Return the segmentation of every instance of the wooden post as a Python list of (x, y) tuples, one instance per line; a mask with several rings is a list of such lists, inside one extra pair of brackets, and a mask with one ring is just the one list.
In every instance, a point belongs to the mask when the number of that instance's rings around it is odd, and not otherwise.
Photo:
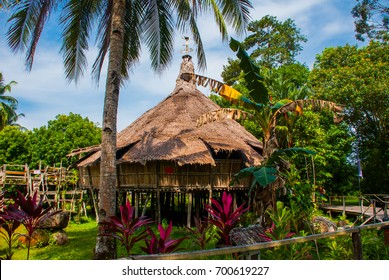
[(234, 191), (233, 196), (233, 210), (234, 212), (237, 208), (237, 196), (236, 191)]
[(188, 198), (187, 215), (187, 227), (190, 227), (191, 225), (191, 217), (192, 207), (193, 195), (192, 193), (188, 193)]
[(353, 232), (352, 235), (353, 251), (353, 255), (355, 260), (361, 260), (363, 259), (362, 252), (362, 244), (360, 231), (356, 231), (358, 232)]
[(373, 213), (374, 217), (373, 222), (376, 223), (376, 201), (374, 198), (372, 201), (373, 211)]
[(135, 192), (135, 217), (136, 219), (139, 215), (139, 206), (140, 194), (139, 192)]
[(156, 220), (158, 223), (159, 225), (161, 222), (161, 209), (160, 192), (159, 179), (159, 175), (160, 169), (159, 171), (160, 165), (158, 161), (156, 164), (156, 171), (155, 182), (157, 191), (156, 194), (156, 201), (157, 205), (156, 214)]
[(345, 200), (345, 196), (342, 197), (343, 201), (343, 208), (342, 215), (345, 216), (346, 214), (346, 207)]

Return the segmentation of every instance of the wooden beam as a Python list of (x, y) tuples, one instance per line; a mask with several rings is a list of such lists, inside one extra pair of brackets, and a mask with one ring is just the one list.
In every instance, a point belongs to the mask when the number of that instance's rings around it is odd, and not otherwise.
[(191, 226), (192, 206), (193, 197), (193, 193), (188, 193), (188, 199), (187, 216), (187, 227), (190, 227)]
[(359, 229), (357, 232), (353, 232), (352, 235), (353, 251), (353, 255), (355, 260), (361, 260), (363, 259), (362, 252), (362, 243), (360, 231)]

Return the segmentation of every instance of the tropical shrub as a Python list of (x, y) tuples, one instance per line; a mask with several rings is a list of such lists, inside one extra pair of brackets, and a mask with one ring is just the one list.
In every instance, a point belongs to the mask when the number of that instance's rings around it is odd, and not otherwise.
[[(269, 242), (271, 241), (287, 239), (291, 238), (295, 236), (305, 236), (308, 234), (304, 231), (299, 231), (298, 234), (291, 231), (291, 225), (294, 221), (294, 213), (292, 210), (285, 206), (283, 202), (277, 201), (276, 205), (276, 209), (268, 210), (268, 214), (273, 222), (272, 226), (264, 231), (264, 234), (260, 234), (260, 237), (264, 240)], [(264, 252), (264, 257), (267, 259), (285, 259), (289, 260), (296, 259), (306, 259), (311, 258), (311, 254), (312, 246), (308, 243), (295, 243), (291, 245), (281, 246), (275, 247)]]
[(134, 207), (132, 207), (129, 200), (127, 200), (125, 205), (120, 207), (120, 218), (115, 216), (109, 217), (108, 221), (101, 223), (105, 228), (104, 236), (110, 236), (114, 238), (120, 242), (122, 246), (124, 246), (128, 255), (130, 255), (131, 249), (133, 248), (134, 244), (146, 238), (148, 234), (147, 229), (141, 230), (141, 228), (151, 223), (151, 220), (143, 216), (134, 218)]
[(209, 220), (201, 220), (200, 218), (194, 217), (195, 229), (188, 228), (189, 231), (194, 235), (196, 244), (199, 245), (200, 249), (204, 250), (206, 247), (206, 245), (212, 238), (213, 237), (207, 234), (209, 229), (211, 225), (208, 221)]
[(212, 205), (205, 204), (205, 210), (209, 213), (210, 217), (208, 220), (209, 223), (217, 227), (217, 232), (222, 243), (227, 246), (231, 245), (231, 242), (229, 234), (234, 227), (236, 227), (242, 214), (246, 212), (250, 208), (248, 207), (245, 208), (245, 202), (234, 211), (233, 210), (233, 200), (232, 195), (225, 192), (223, 192), (222, 197), (222, 205), (216, 200), (212, 198), (211, 201)]
[(145, 253), (150, 254), (170, 253), (176, 251), (178, 247), (183, 240), (188, 237), (184, 237), (177, 239), (171, 239), (170, 237), (172, 230), (172, 220), (169, 224), (165, 230), (162, 224), (158, 224), (159, 238), (156, 235), (149, 227), (147, 231), (151, 237), (150, 239), (144, 239), (146, 247), (140, 247)]
[(10, 204), (5, 212), (1, 214), (2, 218), (5, 220), (11, 221), (22, 224), (25, 228), (28, 233), (22, 236), (25, 236), (27, 240), (27, 261), (29, 258), (30, 249), (31, 245), (31, 241), (33, 234), (40, 224), (42, 222), (51, 216), (61, 211), (62, 210), (50, 212), (51, 208), (50, 205), (47, 209), (43, 209), (43, 200), (41, 199), (38, 200), (38, 191), (35, 191), (32, 197), (30, 196), (25, 197), (22, 193), (18, 191), (17, 197), (13, 198), (15, 204)]

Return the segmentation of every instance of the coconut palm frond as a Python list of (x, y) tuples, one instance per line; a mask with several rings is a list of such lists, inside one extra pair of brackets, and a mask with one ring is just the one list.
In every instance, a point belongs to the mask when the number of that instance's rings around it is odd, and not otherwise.
[(97, 35), (96, 38), (96, 42), (99, 51), (95, 61), (94, 62), (92, 68), (92, 76), (94, 80), (98, 83), (100, 80), (100, 76), (104, 61), (109, 49), (110, 37), (111, 28), (112, 12), (112, 1), (103, 1), (104, 5), (100, 6), (99, 11), (101, 11), (98, 17), (99, 18), (98, 22), (99, 22)]
[(145, 42), (150, 51), (151, 63), (152, 69), (159, 73), (163, 71), (171, 60), (173, 55), (174, 27), (174, 22), (172, 8), (170, 1), (159, 1), (155, 0), (153, 1), (147, 1), (147, 6), (144, 15), (145, 16), (142, 23)]
[(227, 22), (231, 23), (233, 27), (237, 30), (238, 34), (244, 34), (246, 26), (251, 19), (249, 14), (249, 10), (253, 7), (250, 1), (246, 0), (232, 1), (228, 1), (219, 1), (222, 10), (222, 14)]
[(70, 0), (63, 9), (63, 12), (60, 19), (61, 24), (63, 27), (62, 38), (63, 36), (63, 43), (60, 51), (63, 52), (66, 77), (69, 81), (76, 81), (82, 76), (87, 64), (87, 60), (85, 52), (88, 50), (89, 46), (88, 42), (97, 7), (94, 1), (82, 1)]
[(127, 0), (126, 12), (125, 19), (125, 26), (124, 41), (123, 52), (122, 75), (126, 80), (129, 76), (129, 71), (132, 71), (135, 64), (139, 61), (141, 53), (141, 25), (142, 15), (145, 11), (143, 1), (133, 1)]
[(253, 115), (244, 111), (237, 109), (225, 108), (220, 109), (215, 111), (209, 112), (200, 116), (197, 120), (196, 125), (198, 127), (203, 125), (207, 123), (219, 121), (227, 119), (236, 120), (242, 120), (250, 118), (253, 118)]
[(35, 53), (38, 42), (44, 26), (49, 17), (51, 12), (56, 5), (56, 1), (52, 0), (43, 0), (45, 1), (40, 1), (36, 11), (35, 19), (35, 23), (32, 30), (30, 42), (26, 54), (26, 64), (27, 70), (31, 70), (33, 63)]
[(215, 21), (219, 28), (219, 31), (222, 37), (222, 41), (227, 40), (228, 36), (227, 28), (223, 15), (223, 11), (221, 11), (219, 7), (217, 2), (214, 0), (210, 0), (212, 1), (208, 1), (210, 6), (212, 7), (212, 9)]

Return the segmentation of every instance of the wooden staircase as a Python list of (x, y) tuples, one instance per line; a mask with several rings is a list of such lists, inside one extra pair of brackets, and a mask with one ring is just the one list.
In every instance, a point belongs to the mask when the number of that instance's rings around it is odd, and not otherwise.
[(26, 163), (26, 165), (19, 165), (5, 164), (0, 167), (0, 192), (4, 192), (9, 187), (15, 186), (25, 188), (25, 193), (31, 195), (37, 190), (42, 201), (49, 204), (55, 209), (66, 209), (71, 211), (75, 210), (76, 205), (86, 207), (82, 200), (85, 191), (78, 188), (78, 184), (73, 175), (64, 168), (62, 167), (48, 167), (31, 170)]

